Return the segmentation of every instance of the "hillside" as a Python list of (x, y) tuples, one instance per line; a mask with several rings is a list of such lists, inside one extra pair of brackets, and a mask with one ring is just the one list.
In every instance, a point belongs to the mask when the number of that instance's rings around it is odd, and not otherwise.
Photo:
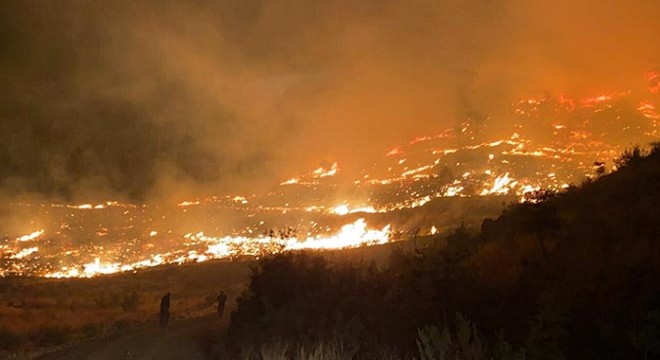
[(273, 342), (286, 342), (289, 349), (304, 349), (328, 343), (341, 343), (343, 349), (350, 349), (350, 358), (383, 357), (383, 351), (396, 358), (410, 358), (421, 350), (445, 354), (442, 358), (463, 359), (495, 358), (508, 359), (627, 359), (657, 355), (659, 340), (657, 312), (660, 308), (660, 221), (660, 147), (656, 146), (646, 154), (636, 149), (624, 154), (618, 162), (618, 171), (557, 194), (537, 192), (531, 202), (508, 207), (497, 219), (485, 219), (479, 230), (461, 227), (448, 237), (437, 238), (430, 246), (412, 251), (393, 251), (386, 266), (334, 265), (310, 254), (291, 254), (264, 259), (252, 274), (249, 288), (238, 301), (227, 341), (238, 352), (271, 347)]

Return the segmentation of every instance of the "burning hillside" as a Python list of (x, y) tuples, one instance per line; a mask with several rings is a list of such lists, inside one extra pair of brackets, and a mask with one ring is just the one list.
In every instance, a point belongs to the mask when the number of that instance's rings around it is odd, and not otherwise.
[(504, 196), (522, 201), (526, 194), (543, 189), (559, 190), (614, 169), (614, 159), (628, 146), (648, 143), (658, 138), (657, 74), (649, 73), (650, 89), (643, 96), (627, 91), (576, 99), (563, 95), (523, 99), (511, 105), (510, 114), (512, 124), (509, 137), (495, 138), (489, 134), (489, 122), (470, 118), (456, 126), (431, 135), (424, 135), (386, 150), (381, 160), (357, 174), (342, 171), (342, 164), (335, 162), (283, 180), (270, 191), (241, 195), (225, 195), (185, 200), (167, 206), (110, 202), (76, 205), (37, 203), (12, 203), (12, 212), (20, 214), (25, 223), (23, 233), (5, 233), (0, 246), (3, 255), (0, 265), (0, 274), (54, 277), (85, 277), (140, 269), (163, 264), (193, 262), (302, 249), (333, 249), (379, 244), (419, 234), (435, 234), (443, 224), (421, 221), (409, 210), (423, 207), (435, 199)]

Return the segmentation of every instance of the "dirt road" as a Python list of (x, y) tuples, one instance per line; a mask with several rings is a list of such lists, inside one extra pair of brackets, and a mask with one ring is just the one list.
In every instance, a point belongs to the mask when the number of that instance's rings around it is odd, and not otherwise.
[(144, 359), (155, 360), (205, 360), (204, 350), (210, 334), (216, 333), (225, 325), (226, 319), (222, 322), (214, 316), (203, 317), (171, 322), (167, 328), (161, 328), (155, 325), (149, 325), (142, 329), (125, 334), (116, 335), (108, 338), (89, 341), (60, 351), (42, 356), (39, 360), (107, 360), (130, 359), (140, 360)]

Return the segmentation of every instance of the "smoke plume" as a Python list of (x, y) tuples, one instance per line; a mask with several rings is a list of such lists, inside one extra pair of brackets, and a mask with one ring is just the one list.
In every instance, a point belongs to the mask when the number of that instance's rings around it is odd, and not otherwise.
[(274, 184), (301, 171), (338, 160), (347, 172), (368, 164), (392, 145), (420, 134), (440, 131), (476, 114), (492, 124), (492, 132), (507, 126), (506, 106), (519, 97), (546, 91), (579, 95), (624, 88), (634, 91), (646, 87), (642, 74), (659, 63), (660, 4), (655, 0), (632, 1), (426, 0), (322, 0), (167, 1), (5, 1), (0, 8), (0, 73), (2, 97), (0, 111), (0, 187), (9, 194), (33, 193), (70, 200), (98, 197), (117, 197), (141, 200), (190, 194), (237, 191)]

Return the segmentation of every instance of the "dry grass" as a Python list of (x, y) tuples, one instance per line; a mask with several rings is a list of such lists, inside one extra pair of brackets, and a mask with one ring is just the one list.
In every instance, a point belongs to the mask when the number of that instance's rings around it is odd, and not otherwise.
[[(95, 337), (104, 336), (157, 322), (161, 297), (168, 292), (172, 293), (171, 316), (172, 321), (201, 316), (215, 312), (216, 298), (220, 290), (224, 290), (230, 300), (226, 310), (227, 317), (233, 307), (232, 301), (245, 289), (254, 259), (249, 258), (230, 261), (217, 261), (207, 263), (160, 267), (136, 273), (120, 274), (89, 279), (0, 278), (0, 359), (45, 347), (54, 347)], [(393, 245), (325, 252), (324, 256), (330, 261), (375, 262), (382, 263), (387, 257), (393, 246), (408, 246), (412, 244), (398, 243)], [(137, 293), (139, 300), (131, 306), (125, 301), (133, 292)]]
[[(245, 360), (344, 360), (354, 358), (358, 350), (347, 346), (339, 340), (335, 340), (296, 348), (296, 347), (285, 341), (280, 340), (268, 343), (258, 349), (252, 349), (244, 353), (242, 359)], [(401, 360), (400, 356), (391, 350), (384, 349), (379, 353), (374, 355), (374, 360)]]
[[(49, 280), (45, 279), (5, 278), (0, 280), (0, 351), (11, 351), (14, 355), (29, 349), (50, 347), (105, 335), (150, 323), (156, 323), (161, 297), (169, 291), (172, 295), (171, 312), (172, 320), (201, 316), (215, 311), (215, 300), (220, 290), (224, 290), (231, 300), (242, 291), (248, 276), (250, 261), (226, 261), (178, 266), (169, 266), (133, 274), (124, 274), (88, 279)], [(137, 293), (137, 298), (130, 296)]]

